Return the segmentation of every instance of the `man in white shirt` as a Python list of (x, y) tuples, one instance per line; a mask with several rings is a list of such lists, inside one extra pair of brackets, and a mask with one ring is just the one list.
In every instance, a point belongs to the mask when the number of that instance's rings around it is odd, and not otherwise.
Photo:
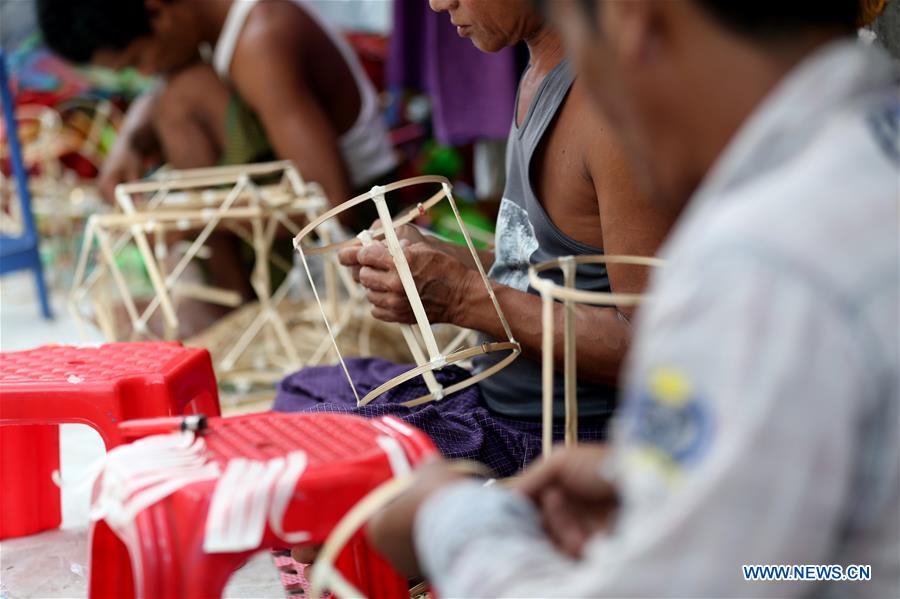
[[(374, 541), (401, 569), (422, 571), (442, 596), (834, 596), (897, 597), (900, 593), (900, 443), (898, 398), (900, 315), (900, 96), (895, 69), (881, 52), (854, 42), (856, 0), (807, 3), (739, 3), (711, 0), (672, 2), (611, 2), (583, 0), (549, 3), (595, 99), (631, 150), (658, 202), (684, 211), (661, 254), (668, 262), (651, 283), (652, 302), (642, 312), (628, 368), (624, 402), (611, 449), (583, 446), (535, 467), (512, 490), (459, 479), (441, 461), (424, 468), (416, 487), (380, 514), (369, 529)], [(761, 565), (785, 565), (763, 581), (752, 581)]]

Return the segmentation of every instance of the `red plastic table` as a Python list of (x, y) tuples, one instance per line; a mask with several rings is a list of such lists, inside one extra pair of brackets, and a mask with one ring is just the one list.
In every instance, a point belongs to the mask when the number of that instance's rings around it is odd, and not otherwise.
[(0, 497), (0, 539), (30, 534), (59, 526), (61, 521), (60, 494), (50, 475), (59, 468), (59, 444), (58, 423), (85, 423), (97, 430), (108, 450), (125, 442), (117, 424), (125, 420), (199, 413), (215, 416), (220, 414), (216, 381), (208, 351), (201, 349), (183, 347), (180, 343), (148, 342), (144, 343), (119, 343), (94, 346), (52, 345), (26, 351), (0, 353), (0, 467), (4, 489)]
[[(303, 533), (311, 544), (321, 544), (344, 515), (372, 489), (437, 452), (427, 435), (393, 418), (363, 419), (354, 416), (322, 413), (308, 414), (263, 413), (227, 418), (210, 419), (200, 451), (205, 464), (217, 464), (224, 473), (233, 460), (244, 459), (267, 465), (292, 453), (304, 452), (307, 465), (301, 476), (288, 488), (289, 498), (280, 530)], [(133, 517), (110, 525), (110, 517), (97, 521), (92, 527), (89, 596), (95, 598), (165, 597), (170, 598), (220, 597), (230, 575), (257, 551), (291, 545), (273, 529), (270, 519), (261, 524), (261, 541), (250, 549), (207, 553), (204, 548), (214, 494), (223, 476), (193, 481), (136, 513)], [(370, 597), (408, 597), (407, 580), (395, 572), (385, 560), (371, 549), (360, 532), (337, 559), (336, 568), (352, 583)], [(238, 517), (229, 510), (229, 524)]]

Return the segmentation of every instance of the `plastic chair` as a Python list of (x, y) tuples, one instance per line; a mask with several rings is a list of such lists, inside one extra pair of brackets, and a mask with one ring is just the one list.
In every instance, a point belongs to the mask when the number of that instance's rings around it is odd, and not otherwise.
[[(210, 420), (199, 447), (205, 464), (217, 464), (223, 473), (240, 458), (267, 464), (301, 450), (308, 464), (296, 482), (290, 482), (289, 498), (278, 531), (273, 529), (271, 518), (259, 522), (260, 537), (244, 550), (206, 550), (214, 495), (225, 475), (190, 482), (123, 521), (109, 515), (92, 526), (89, 596), (95, 598), (165, 597), (170, 598), (219, 597), (232, 573), (257, 551), (290, 546), (297, 541), (284, 537), (302, 535), (308, 544), (321, 544), (344, 515), (372, 489), (437, 452), (427, 435), (393, 418), (364, 419), (353, 416), (327, 413), (303, 414), (266, 413)], [(391, 568), (385, 559), (373, 551), (362, 534), (357, 534), (335, 563), (338, 570), (370, 597), (408, 597), (407, 580)], [(229, 526), (240, 527), (241, 516), (236, 514), (242, 500), (236, 498), (227, 510)], [(264, 484), (239, 486), (265, 489)], [(133, 450), (137, 444), (123, 447), (122, 452)], [(265, 496), (275, 505), (274, 492)], [(133, 458), (121, 465), (137, 463)], [(101, 479), (97, 486), (102, 489), (105, 481)], [(108, 469), (101, 477), (111, 476)], [(180, 475), (166, 471), (173, 478)], [(112, 487), (118, 492), (122, 484)]]
[(31, 207), (31, 201), (27, 173), (24, 165), (15, 115), (15, 105), (9, 85), (4, 52), (0, 49), (0, 101), (2, 105), (13, 173), (16, 180), (16, 186), (21, 205), (21, 210), (23, 221), (23, 232), (18, 236), (0, 235), (0, 275), (25, 269), (33, 270), (43, 317), (50, 320), (52, 316), (39, 250), (39, 237), (37, 232)]
[(91, 347), (67, 346), (46, 346), (28, 351), (0, 353), (0, 469), (4, 489), (0, 496), (0, 539), (30, 534), (59, 526), (61, 521), (60, 492), (52, 480), (52, 473), (60, 467), (58, 423), (83, 423), (98, 431), (108, 450), (128, 441), (118, 425), (125, 420), (196, 413), (217, 417), (220, 413), (216, 382), (209, 354), (205, 349), (189, 348), (169, 342), (109, 344)]

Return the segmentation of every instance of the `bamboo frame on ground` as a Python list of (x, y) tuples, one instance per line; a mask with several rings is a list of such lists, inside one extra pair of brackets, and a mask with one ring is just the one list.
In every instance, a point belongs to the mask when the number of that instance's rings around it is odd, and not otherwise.
[[(164, 339), (175, 339), (178, 327), (174, 293), (233, 308), (241, 303), (241, 297), (232, 291), (179, 280), (190, 262), (200, 254), (207, 239), (217, 229), (226, 228), (239, 236), (253, 248), (255, 260), (251, 283), (260, 305), (258, 313), (216, 365), (217, 371), (226, 374), (260, 334), (266, 335), (270, 345), (279, 349), (280, 372), (300, 367), (302, 363), (277, 308), (297, 280), (291, 264), (270, 253), (277, 231), (282, 225), (295, 235), (301, 227), (295, 220), (308, 221), (313, 219), (328, 205), (318, 185), (305, 183), (290, 162), (269, 163), (187, 171), (170, 171), (157, 178), (117, 186), (116, 194), (123, 213), (93, 216), (89, 219), (69, 301), (69, 309), (82, 332), (84, 319), (79, 307), (100, 280), (110, 276), (125, 306), (131, 326), (130, 338), (155, 338), (148, 328), (149, 320), (160, 309), (165, 325)], [(130, 243), (136, 244), (155, 296), (140, 313), (116, 260), (116, 254)], [(166, 259), (169, 253), (167, 232), (200, 230), (172, 271), (166, 273)], [(94, 298), (94, 315), (105, 336), (111, 340), (118, 340), (114, 316), (100, 299)], [(289, 275), (280, 287), (272, 292), (269, 270), (270, 263)], [(329, 263), (324, 271), (329, 290), (336, 289), (339, 276), (337, 265)], [(100, 248), (96, 266), (89, 274), (87, 268), (95, 239)], [(257, 179), (270, 176), (279, 178), (277, 183), (257, 184)], [(331, 311), (336, 312), (337, 292), (329, 297)], [(150, 193), (150, 199), (138, 207), (135, 198)], [(322, 230), (323, 239), (328, 240), (329, 230)]]
[[(577, 265), (598, 264), (617, 264), (650, 267), (663, 266), (663, 261), (657, 258), (633, 256), (597, 255), (565, 256), (529, 267), (529, 284), (542, 295), (542, 455), (546, 460), (552, 452), (553, 399), (554, 391), (554, 307), (556, 300), (564, 304), (564, 365), (565, 446), (577, 444), (578, 430), (577, 393), (577, 359), (575, 325), (575, 303), (625, 307), (639, 305), (646, 297), (642, 294), (616, 293), (581, 290), (574, 288)], [(551, 269), (560, 269), (563, 274), (563, 287), (539, 274)]]
[[(521, 348), (514, 338), (456, 205), (449, 182), (446, 178), (434, 176), (421, 176), (396, 182), (383, 187), (379, 186), (332, 209), (311, 222), (294, 238), (294, 245), (301, 258), (334, 348), (359, 406), (363, 406), (401, 384), (421, 375), (430, 392), (403, 404), (410, 407), (437, 400), (477, 383), (504, 368), (519, 355)], [(361, 243), (368, 244), (379, 238), (383, 238), (391, 254), (406, 295), (415, 316), (416, 324), (402, 329), (405, 339), (416, 362), (416, 367), (384, 383), (361, 398), (351, 377), (338, 347), (334, 332), (310, 273), (307, 257), (312, 255), (335, 254), (337, 250)], [(395, 230), (399, 226), (406, 225), (445, 198), (449, 203), (508, 340), (458, 350), (454, 347), (463, 340), (461, 335), (443, 351), (439, 348)], [(304, 245), (304, 240), (311, 234), (326, 226), (338, 215), (366, 201), (372, 201), (377, 209), (381, 225), (375, 229), (364, 232), (356, 239), (316, 246)], [(433, 373), (447, 365), (457, 363), (485, 353), (509, 351), (509, 355), (485, 370), (446, 388), (438, 383)], [(440, 190), (425, 201), (395, 219), (389, 211), (386, 198), (388, 193), (409, 187), (431, 184), (440, 186)]]

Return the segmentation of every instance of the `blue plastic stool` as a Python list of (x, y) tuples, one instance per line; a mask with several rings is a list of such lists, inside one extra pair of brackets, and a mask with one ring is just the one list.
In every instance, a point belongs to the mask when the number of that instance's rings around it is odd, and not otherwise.
[(38, 247), (39, 239), (31, 208), (31, 198), (19, 140), (17, 122), (15, 118), (15, 106), (9, 84), (4, 53), (0, 49), (0, 101), (2, 105), (13, 172), (20, 201), (24, 224), (22, 234), (16, 237), (0, 234), (0, 275), (29, 268), (33, 271), (44, 318), (51, 319), (52, 315)]

